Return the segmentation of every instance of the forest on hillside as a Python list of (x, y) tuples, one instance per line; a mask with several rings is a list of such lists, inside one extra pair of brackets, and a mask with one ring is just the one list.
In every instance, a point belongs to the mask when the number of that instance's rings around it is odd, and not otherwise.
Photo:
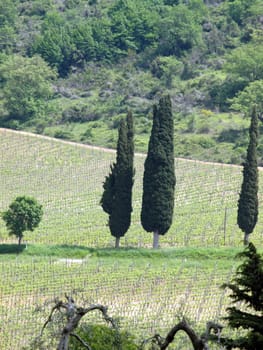
[[(189, 158), (240, 164), (244, 161), (248, 140), (249, 115), (252, 105), (257, 105), (258, 113), (262, 113), (263, 78), (263, 4), (260, 0), (65, 0), (5, 0), (0, 3), (0, 126), (15, 129), (23, 129), (64, 139), (116, 148), (118, 122), (131, 109), (135, 119), (135, 149), (146, 152), (152, 121), (152, 108), (163, 93), (169, 93), (172, 99), (175, 128), (175, 155)], [(263, 143), (260, 139), (259, 146), (260, 156)], [(259, 166), (263, 163), (259, 155)]]

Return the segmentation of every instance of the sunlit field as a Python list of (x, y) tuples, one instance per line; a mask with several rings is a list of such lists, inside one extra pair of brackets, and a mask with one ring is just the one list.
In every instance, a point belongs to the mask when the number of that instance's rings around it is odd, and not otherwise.
[[(8, 236), (3, 220), (0, 221), (0, 329), (0, 343), (3, 350), (22, 350), (33, 337), (38, 335), (50, 309), (35, 312), (36, 308), (55, 297), (63, 297), (64, 293), (73, 293), (80, 302), (108, 304), (110, 315), (120, 318), (121, 326), (135, 333), (139, 338), (151, 336), (156, 332), (164, 334), (185, 314), (196, 329), (203, 331), (207, 320), (220, 320), (229, 302), (226, 291), (218, 287), (231, 278), (239, 262), (233, 258), (242, 248), (243, 235), (236, 223), (237, 202), (242, 178), (242, 167), (204, 163), (180, 159), (175, 160), (176, 179), (175, 206), (173, 223), (168, 233), (160, 239), (161, 249), (155, 252), (151, 250), (152, 234), (143, 231), (140, 222), (140, 214), (144, 155), (138, 154), (135, 158), (136, 173), (133, 195), (133, 211), (131, 227), (121, 242), (122, 249), (117, 252), (113, 249), (114, 241), (107, 226), (107, 216), (99, 205), (104, 178), (108, 174), (110, 163), (115, 160), (115, 152), (38, 136), (5, 130), (0, 130), (0, 145), (1, 160), (0, 164), (1, 188), (0, 211), (5, 211), (18, 194), (34, 196), (43, 206), (44, 216), (39, 228), (32, 232), (26, 232), (20, 254), (16, 249), (17, 238)], [(260, 170), (259, 195), (259, 220), (250, 240), (262, 250), (263, 226), (261, 211), (262, 205), (262, 174)], [(191, 349), (184, 337), (174, 345), (174, 349)]]
[[(28, 195), (33, 196), (43, 205), (44, 217), (37, 231), (25, 233), (24, 241), (30, 243), (83, 245), (90, 247), (112, 247), (115, 240), (111, 237), (107, 224), (107, 216), (103, 211), (99, 203), (102, 193), (102, 184), (109, 171), (109, 166), (115, 159), (115, 151), (107, 151), (77, 144), (69, 144), (62, 141), (1, 130), (1, 162), (0, 167), (1, 185), (1, 192), (0, 211), (6, 210), (11, 201), (18, 195)], [(236, 224), (237, 201), (242, 179), (242, 168), (238, 166), (205, 163), (180, 159), (176, 159), (175, 168), (177, 181), (175, 196), (175, 207), (173, 224), (167, 234), (161, 238), (161, 247), (236, 246), (241, 244), (243, 235)], [(121, 245), (127, 247), (147, 247), (151, 245), (152, 238), (150, 233), (144, 232), (140, 223), (140, 215), (142, 191), (142, 182), (144, 155), (136, 155), (135, 160), (136, 174), (133, 195), (133, 209), (132, 222), (129, 230), (121, 241)], [(262, 243), (263, 231), (263, 223), (260, 215), (253, 237), (255, 243)], [(2, 242), (15, 242), (15, 238), (8, 237), (3, 221), (1, 222), (0, 235)], [(262, 203), (262, 187), (260, 181), (259, 194), (259, 202)]]

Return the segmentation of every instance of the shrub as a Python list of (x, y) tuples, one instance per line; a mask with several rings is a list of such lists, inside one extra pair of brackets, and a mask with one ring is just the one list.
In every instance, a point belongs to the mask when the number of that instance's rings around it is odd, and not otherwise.
[(78, 122), (83, 123), (89, 121), (93, 121), (99, 119), (99, 115), (91, 111), (87, 105), (83, 105), (85, 106), (71, 106), (63, 111), (62, 116), (62, 121), (63, 123), (67, 122), (71, 122), (75, 123)]
[(57, 130), (56, 132), (55, 130), (54, 137), (57, 138), (58, 138), (66, 140), (71, 140), (72, 138), (72, 134), (70, 132), (62, 130)]
[[(119, 332), (114, 329), (108, 327), (104, 325), (95, 325), (83, 323), (79, 328), (77, 333), (92, 349), (97, 350), (116, 350), (121, 348), (123, 350), (134, 350), (138, 348), (135, 342), (135, 337), (130, 334), (126, 331)], [(71, 350), (82, 350), (83, 346), (75, 338), (71, 338)]]

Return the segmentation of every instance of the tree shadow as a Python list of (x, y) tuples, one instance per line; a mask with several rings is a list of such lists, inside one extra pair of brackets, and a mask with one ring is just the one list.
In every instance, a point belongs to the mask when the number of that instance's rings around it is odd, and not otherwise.
[(26, 250), (26, 244), (21, 244), (20, 246), (17, 244), (0, 244), (0, 255), (3, 254), (18, 254), (24, 251), (25, 248)]

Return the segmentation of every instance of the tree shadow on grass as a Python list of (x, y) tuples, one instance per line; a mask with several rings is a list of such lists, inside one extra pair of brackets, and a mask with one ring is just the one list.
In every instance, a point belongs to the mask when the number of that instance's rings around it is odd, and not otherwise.
[(17, 244), (0, 244), (0, 255), (3, 254), (18, 254), (24, 251), (25, 248), (26, 250), (26, 244), (21, 244), (20, 246)]

